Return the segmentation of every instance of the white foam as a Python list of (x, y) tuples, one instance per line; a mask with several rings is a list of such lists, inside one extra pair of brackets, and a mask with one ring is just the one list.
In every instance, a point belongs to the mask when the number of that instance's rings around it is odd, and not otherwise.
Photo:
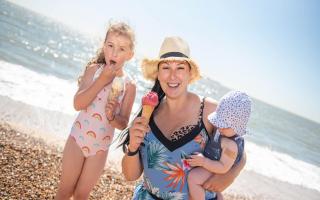
[(73, 97), (77, 89), (77, 85), (76, 81), (70, 81), (58, 78), (52, 75), (40, 74), (22, 66), (10, 63), (5, 62), (0, 60), (0, 95), (7, 96), (15, 100), (23, 102), (34, 106), (56, 111), (72, 115), (76, 112), (73, 108)]
[(273, 178), (293, 184), (299, 185), (320, 191), (320, 170), (319, 166), (316, 166), (300, 160), (298, 160), (287, 154), (277, 152), (271, 149), (264, 147), (262, 147), (250, 142), (246, 142), (247, 162), (245, 169), (250, 170), (268, 177)]

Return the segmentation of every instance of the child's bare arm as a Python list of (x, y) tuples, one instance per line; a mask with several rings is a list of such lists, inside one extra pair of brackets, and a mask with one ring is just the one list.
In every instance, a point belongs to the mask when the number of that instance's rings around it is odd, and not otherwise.
[(87, 70), (85, 72), (83, 76), (79, 85), (79, 88), (77, 92), (74, 97), (74, 107), (76, 111), (86, 109), (95, 98), (101, 89), (112, 81), (115, 75), (111, 68), (106, 66), (103, 71), (97, 79), (93, 82), (93, 78), (95, 73), (98, 68), (98, 64), (94, 64), (90, 66), (89, 66)]
[(188, 159), (189, 164), (194, 167), (199, 166), (204, 168), (213, 173), (219, 174), (223, 174), (227, 172), (232, 166), (236, 158), (238, 150), (235, 142), (231, 140), (226, 138), (221, 138), (221, 143), (222, 151), (220, 160), (216, 161), (217, 160), (212, 160), (203, 156), (202, 154), (194, 155), (191, 156), (191, 159)]
[(203, 188), (210, 191), (220, 192), (224, 191), (227, 187), (231, 185), (235, 179), (240, 173), (241, 171), (244, 167), (246, 163), (246, 156), (245, 151), (240, 161), (239, 163), (238, 163), (227, 172), (228, 173), (222, 174), (214, 174), (203, 184)]
[[(107, 119), (113, 119), (108, 122), (112, 125), (112, 126), (120, 130), (122, 130), (126, 128), (128, 124), (135, 97), (136, 93), (136, 87), (134, 83), (128, 83), (126, 86), (126, 93), (125, 93), (121, 108), (120, 109), (120, 113), (115, 115), (113, 113), (113, 112), (110, 114), (114, 116), (108, 116)], [(110, 113), (108, 112), (106, 112), (107, 115)]]
[(235, 160), (237, 156), (238, 151), (237, 144), (233, 141), (229, 139), (225, 138), (222, 138), (221, 141), (222, 152), (221, 153), (221, 157), (219, 161), (211, 160), (207, 158), (206, 159), (203, 166), (204, 168), (213, 173), (219, 174), (223, 174), (230, 170), (230, 169), (234, 163)]

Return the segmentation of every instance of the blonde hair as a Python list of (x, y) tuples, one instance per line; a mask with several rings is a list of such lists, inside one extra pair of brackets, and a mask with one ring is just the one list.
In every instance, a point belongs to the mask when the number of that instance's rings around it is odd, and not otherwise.
[(84, 72), (78, 79), (78, 84), (80, 84), (82, 78), (86, 70), (93, 64), (106, 64), (103, 48), (109, 34), (111, 33), (115, 33), (119, 35), (127, 37), (131, 42), (130, 44), (130, 48), (133, 52), (134, 51), (135, 43), (135, 35), (133, 29), (127, 24), (123, 22), (116, 22), (114, 23), (110, 22), (108, 27), (107, 32), (103, 41), (102, 45), (98, 50), (96, 54), (86, 65)]

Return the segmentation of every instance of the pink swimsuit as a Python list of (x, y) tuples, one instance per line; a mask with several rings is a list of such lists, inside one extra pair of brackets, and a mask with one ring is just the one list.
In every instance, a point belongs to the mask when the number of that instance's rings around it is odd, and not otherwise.
[[(84, 110), (80, 111), (72, 127), (70, 135), (73, 137), (81, 149), (85, 157), (93, 156), (97, 153), (107, 151), (112, 141), (114, 133), (114, 127), (111, 126), (108, 121), (105, 114), (105, 107), (107, 103), (107, 99), (108, 95), (111, 90), (112, 82), (103, 88), (97, 95), (90, 105)], [(123, 91), (118, 100), (120, 107), (122, 102), (125, 91)], [(94, 79), (101, 73), (103, 67), (100, 67), (96, 72)], [(125, 84), (130, 81), (128, 76), (124, 76)], [(119, 113), (120, 109), (116, 112)]]

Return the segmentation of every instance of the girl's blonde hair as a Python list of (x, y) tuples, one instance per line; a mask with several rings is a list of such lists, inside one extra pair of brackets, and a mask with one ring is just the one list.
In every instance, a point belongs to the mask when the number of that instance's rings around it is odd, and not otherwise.
[[(84, 71), (85, 72), (92, 64), (106, 64), (103, 48), (109, 34), (111, 33), (115, 33), (119, 35), (127, 37), (131, 42), (130, 47), (131, 50), (134, 51), (135, 43), (135, 35), (133, 29), (127, 24), (123, 22), (118, 22), (114, 23), (110, 23), (108, 29), (101, 47), (98, 50), (96, 54), (87, 64)], [(80, 84), (82, 78), (84, 74), (84, 73), (78, 78), (78, 84)]]

